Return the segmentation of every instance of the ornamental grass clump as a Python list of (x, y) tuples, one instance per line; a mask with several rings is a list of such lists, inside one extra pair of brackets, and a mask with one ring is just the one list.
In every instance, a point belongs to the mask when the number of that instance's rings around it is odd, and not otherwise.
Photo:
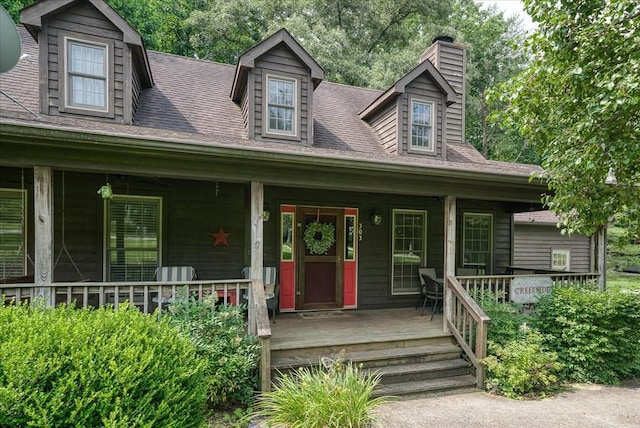
[(251, 416), (265, 419), (268, 426), (276, 427), (309, 428), (368, 427), (377, 421), (372, 410), (385, 401), (384, 397), (373, 398), (373, 392), (380, 379), (379, 374), (368, 374), (352, 363), (343, 363), (341, 359), (333, 360), (323, 359), (323, 364), (309, 368), (303, 367), (290, 374), (281, 374), (271, 392), (264, 393), (257, 399), (256, 412)]

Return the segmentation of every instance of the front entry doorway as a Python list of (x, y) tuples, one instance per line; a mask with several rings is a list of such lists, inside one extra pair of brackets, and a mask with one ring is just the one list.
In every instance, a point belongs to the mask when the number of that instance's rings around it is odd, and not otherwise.
[[(296, 301), (295, 308), (299, 310), (343, 308), (343, 289), (344, 231), (344, 210), (338, 209), (310, 207), (298, 207), (296, 215), (297, 219), (297, 261)], [(310, 230), (321, 229), (326, 230), (331, 228), (326, 225), (333, 225), (334, 235), (333, 243), (325, 250), (316, 248), (311, 250), (305, 243), (305, 233), (310, 225), (317, 222), (321, 227), (314, 227)], [(313, 239), (319, 242), (326, 238), (321, 231), (314, 233)]]

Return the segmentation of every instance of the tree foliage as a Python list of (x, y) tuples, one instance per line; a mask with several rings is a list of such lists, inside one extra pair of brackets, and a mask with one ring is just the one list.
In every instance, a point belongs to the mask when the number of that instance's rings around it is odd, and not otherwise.
[(538, 163), (538, 159), (522, 137), (515, 131), (489, 119), (491, 112), (502, 109), (502, 105), (486, 103), (487, 92), (495, 85), (507, 80), (517, 74), (527, 63), (521, 47), (525, 37), (520, 21), (514, 17), (506, 17), (494, 7), (482, 8), (473, 0), (455, 0), (453, 6), (451, 24), (458, 34), (459, 42), (467, 46), (467, 74), (465, 131), (467, 141), (472, 144), (487, 158), (510, 161)]
[[(534, 144), (543, 161), (542, 165), (551, 190), (544, 200), (568, 225), (568, 231), (591, 233), (615, 217), (630, 225), (632, 233), (640, 234), (640, 6), (636, 0), (581, 0), (543, 1), (524, 0), (527, 11), (540, 26), (526, 43), (532, 59), (530, 65), (501, 90), (500, 101), (506, 103), (503, 120), (508, 124), (517, 126), (522, 135)], [(615, 174), (617, 184), (604, 184), (609, 170)]]

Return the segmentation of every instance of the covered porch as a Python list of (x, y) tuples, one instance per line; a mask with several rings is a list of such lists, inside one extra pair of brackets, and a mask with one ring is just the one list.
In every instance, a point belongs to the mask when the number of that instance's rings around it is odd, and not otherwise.
[[(477, 361), (485, 355), (487, 318), (468, 295), (469, 288), (487, 289), (504, 299), (514, 276), (496, 275), (509, 266), (511, 211), (524, 206), (524, 200), (506, 201), (489, 191), (452, 196), (461, 189), (440, 187), (437, 195), (431, 190), (408, 186), (400, 193), (386, 182), (366, 192), (363, 185), (327, 184), (318, 187), (256, 181), (217, 181), (215, 176), (186, 177), (179, 174), (162, 176), (107, 174), (73, 168), (8, 168), (9, 181), (22, 197), (23, 251), (23, 273), (27, 274), (26, 283), (0, 285), (4, 299), (33, 300), (39, 297), (52, 305), (74, 302), (80, 307), (112, 305), (116, 307), (127, 302), (148, 313), (165, 309), (161, 303), (165, 295), (173, 296), (186, 285), (186, 292), (200, 296), (217, 294), (222, 301), (238, 304), (242, 295), (249, 295), (249, 332), (259, 337), (262, 345), (261, 376), (263, 390), (270, 387), (272, 353), (304, 338), (310, 347), (333, 349), (350, 340), (366, 347), (380, 339), (399, 348), (403, 342), (437, 338), (456, 343), (475, 367), (479, 386), (483, 372)], [(462, 246), (466, 212), (489, 220), (493, 251), (483, 266), (483, 275), (456, 277), (457, 269), (467, 264)], [(419, 294), (417, 269), (428, 263), (444, 281), (444, 311), (432, 321), (413, 310)], [(317, 219), (335, 224), (336, 238), (331, 250), (322, 256), (309, 254), (299, 238), (306, 224)], [(305, 302), (307, 275), (314, 261), (336, 265), (325, 282), (334, 292), (330, 302)], [(281, 287), (279, 324), (271, 324), (267, 312), (262, 273), (265, 266), (276, 266)], [(195, 266), (197, 279), (165, 281), (153, 276), (158, 266)], [(344, 311), (344, 318), (328, 320), (317, 335), (313, 317), (303, 318), (297, 313), (312, 309)], [(114, 196), (113, 200), (95, 194), (109, 180)], [(128, 201), (141, 202), (137, 212), (128, 212)], [(241, 269), (250, 265), (250, 278), (242, 278)], [(371, 212), (381, 214), (379, 221), (370, 219)], [(577, 280), (592, 280), (598, 276), (591, 274)], [(155, 209), (153, 216), (145, 216), (148, 207)], [(116, 204), (121, 211), (109, 211)]]

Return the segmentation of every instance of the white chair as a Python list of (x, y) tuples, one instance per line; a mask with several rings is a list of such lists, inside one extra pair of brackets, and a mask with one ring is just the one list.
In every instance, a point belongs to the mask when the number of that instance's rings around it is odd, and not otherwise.
[[(263, 267), (263, 281), (265, 289), (265, 295), (267, 308), (273, 311), (273, 323), (276, 323), (275, 319), (278, 306), (279, 294), (279, 285), (277, 281), (277, 271), (276, 267)], [(242, 270), (242, 276), (246, 279), (250, 279), (250, 267), (244, 267)], [(244, 294), (243, 299), (248, 301), (248, 295)]]
[[(156, 282), (168, 282), (191, 281), (197, 278), (195, 269), (191, 266), (167, 266), (163, 267), (158, 267), (155, 272)], [(171, 303), (174, 299), (173, 287), (163, 287), (162, 293), (159, 292), (157, 297), (152, 298), (153, 302), (158, 304)]]

